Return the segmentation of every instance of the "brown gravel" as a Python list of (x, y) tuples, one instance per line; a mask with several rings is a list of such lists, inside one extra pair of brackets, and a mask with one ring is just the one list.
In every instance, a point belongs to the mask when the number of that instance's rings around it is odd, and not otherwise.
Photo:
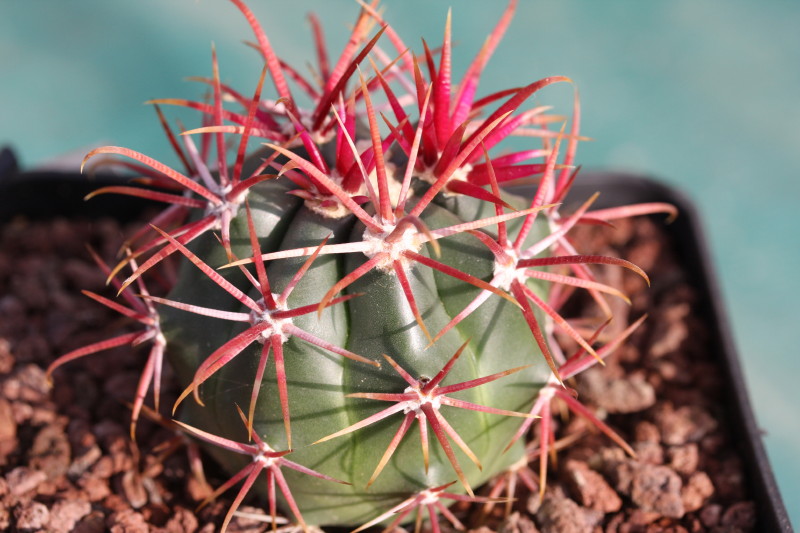
[[(125, 230), (112, 220), (72, 223), (62, 220), (35, 223), (20, 219), (5, 224), (0, 235), (0, 531), (209, 533), (219, 527), (230, 500), (221, 500), (195, 513), (198, 500), (208, 493), (208, 486), (190, 473), (184, 446), (178, 444), (165, 457), (159, 444), (178, 441), (170, 430), (145, 420), (139, 424), (136, 448), (128, 438), (128, 412), (124, 402), (132, 396), (143, 354), (118, 349), (60, 368), (50, 388), (43, 370), (55, 357), (77, 347), (118, 334), (124, 322), (80, 294), (81, 289), (105, 292), (103, 276), (94, 268), (83, 245), (88, 242), (111, 261)], [(560, 452), (556, 463), (551, 461), (548, 489), (542, 501), (519, 483), (512, 514), (506, 519), (499, 504), (484, 524), (474, 523), (475, 531), (521, 533), (754, 532), (756, 510), (747, 493), (745, 478), (725, 420), (719, 375), (708, 355), (706, 326), (695, 313), (696, 296), (655, 225), (645, 221), (635, 226), (621, 221), (615, 233), (603, 228), (585, 228), (579, 238), (594, 252), (625, 256), (647, 269), (654, 283), (650, 291), (635, 277), (611, 268), (605, 273), (610, 281), (618, 280), (634, 302), (621, 313), (634, 319), (647, 311), (651, 318), (602, 370), (589, 372), (576, 383), (582, 401), (592, 406), (638, 453), (634, 460), (603, 436), (592, 432)], [(558, 439), (588, 430), (582, 420), (557, 419)], [(267, 524), (247, 518), (234, 518), (229, 531), (266, 532)], [(211, 464), (207, 469), (210, 484), (217, 487), (222, 479)], [(168, 381), (161, 404), (168, 405), (173, 394)], [(459, 516), (478, 516), (478, 511), (458, 507)], [(262, 508), (245, 506), (241, 509), (264, 516)], [(579, 306), (586, 298), (577, 297), (568, 305)]]
[(592, 510), (599, 511), (604, 514), (619, 511), (623, 503), (621, 498), (600, 473), (593, 470), (584, 461), (570, 460), (565, 465), (565, 481), (570, 493), (577, 502), (583, 506)]

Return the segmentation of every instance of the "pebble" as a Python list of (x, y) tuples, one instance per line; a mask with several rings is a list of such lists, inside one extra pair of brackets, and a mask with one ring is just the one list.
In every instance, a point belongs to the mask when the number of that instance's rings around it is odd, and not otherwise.
[(629, 497), (643, 512), (654, 512), (670, 518), (681, 518), (685, 512), (681, 498), (682, 480), (672, 469), (665, 466), (654, 465), (631, 459), (626, 459), (607, 466), (609, 476), (617, 491)]
[[(0, 376), (11, 372), (14, 364), (15, 359), (11, 352), (11, 346), (9, 340), (3, 337), (0, 337)], [(0, 308), (6, 302), (5, 299), (0, 299)]]
[(689, 336), (689, 331), (686, 323), (686, 319), (691, 310), (688, 303), (684, 303), (667, 307), (654, 321), (652, 342), (648, 355), (649, 358), (660, 358), (670, 353), (678, 351)]
[(639, 461), (656, 465), (664, 464), (664, 454), (663, 449), (659, 443), (651, 441), (646, 441), (642, 442), (636, 442), (633, 444), (633, 448)]
[(571, 493), (580, 504), (588, 508), (605, 514), (618, 511), (622, 506), (622, 500), (606, 481), (601, 474), (593, 470), (584, 462), (571, 460), (565, 464), (566, 478), (566, 483)]
[(100, 511), (93, 511), (81, 519), (75, 527), (72, 533), (104, 533), (106, 529), (105, 523), (106, 519), (104, 514)]
[(725, 531), (731, 531), (735, 532), (752, 530), (755, 526), (756, 522), (756, 512), (755, 503), (751, 501), (742, 501), (731, 505), (723, 514), (720, 521), (720, 525), (724, 528), (729, 528)]
[(47, 526), (50, 519), (50, 514), (48, 508), (42, 503), (34, 501), (27, 501), (16, 506), (14, 510), (14, 514), (16, 530), (22, 533), (41, 531)]
[(657, 408), (655, 415), (655, 422), (662, 437), (662, 442), (668, 445), (683, 445), (689, 442), (698, 442), (706, 435), (717, 427), (717, 422), (708, 412), (699, 406), (691, 405), (683, 406), (676, 409), (668, 402)]
[(112, 513), (106, 520), (106, 525), (110, 533), (148, 533), (148, 526), (143, 515), (130, 509), (126, 509), (121, 511)]
[(50, 516), (49, 529), (54, 533), (69, 533), (75, 529), (77, 523), (92, 511), (91, 505), (88, 501), (78, 498), (73, 499), (66, 499), (57, 501), (53, 506), (50, 512)]
[(20, 466), (12, 470), (5, 476), (10, 492), (16, 496), (20, 496), (30, 491), (34, 490), (47, 479), (47, 475), (41, 471), (33, 470), (24, 466)]
[(0, 465), (6, 464), (7, 456), (14, 451), (17, 444), (17, 424), (11, 404), (3, 398), (0, 398)]
[(699, 450), (697, 444), (693, 443), (682, 445), (669, 447), (667, 450), (667, 455), (669, 466), (682, 475), (689, 475), (696, 471), (698, 467), (699, 457)]
[(645, 420), (637, 423), (634, 432), (634, 441), (641, 442), (645, 441), (658, 443), (661, 442), (661, 436), (657, 426), (651, 422)]
[(199, 524), (195, 513), (184, 507), (178, 506), (172, 510), (172, 515), (163, 528), (153, 529), (152, 533), (194, 533), (197, 531)]
[(522, 515), (518, 512), (514, 512), (506, 519), (502, 523), (497, 533), (540, 533), (540, 531), (531, 519), (530, 517)]
[(656, 400), (654, 387), (647, 382), (642, 374), (631, 374), (618, 377), (613, 376), (604, 368), (595, 367), (583, 373), (579, 382), (579, 389), (581, 396), (593, 404), (609, 413), (632, 413), (641, 411), (654, 405)]
[(70, 464), (71, 448), (63, 428), (55, 424), (51, 424), (44, 427), (38, 432), (28, 453), (30, 459), (29, 464), (31, 468), (45, 472), (49, 480), (54, 480), (66, 473)]
[(575, 502), (564, 495), (559, 488), (547, 492), (543, 502), (536, 516), (541, 533), (593, 533), (595, 526), (599, 524), (603, 516), (602, 512), (589, 510), (581, 507)]
[(685, 512), (681, 496), (682, 483), (680, 477), (672, 470), (667, 467), (645, 464), (641, 464), (634, 472), (630, 494), (632, 501), (638, 505), (640, 509), (659, 513), (664, 516), (672, 518), (681, 518)]
[(700, 519), (704, 526), (711, 528), (718, 525), (723, 511), (722, 505), (718, 504), (709, 504), (700, 511)]
[(691, 512), (699, 510), (714, 493), (714, 487), (708, 475), (704, 472), (694, 472), (681, 489), (681, 498), (686, 512)]

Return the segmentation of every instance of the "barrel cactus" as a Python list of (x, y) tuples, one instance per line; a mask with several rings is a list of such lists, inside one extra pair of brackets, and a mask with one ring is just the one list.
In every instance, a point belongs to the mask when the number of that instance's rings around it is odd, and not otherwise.
[[(216, 57), (212, 55), (209, 102), (170, 99), (153, 102), (184, 168), (178, 171), (134, 150), (109, 145), (89, 153), (125, 156), (147, 186), (110, 186), (95, 192), (135, 195), (167, 204), (167, 208), (129, 241), (125, 260), (106, 270), (129, 306), (90, 293), (94, 299), (140, 321), (144, 330), (94, 344), (61, 357), (49, 368), (116, 345), (153, 343), (133, 406), (132, 434), (151, 386), (157, 410), (164, 355), (184, 390), (171, 410), (183, 431), (208, 443), (207, 451), (234, 475), (213, 496), (242, 484), (222, 529), (252, 487), (266, 498), (273, 517), (279, 510), (299, 524), (366, 526), (393, 519), (398, 524), (417, 508), (440, 513), (459, 526), (444, 500), (487, 501), (474, 490), (523, 457), (524, 434), (540, 418), (540, 447), (545, 453), (551, 438), (550, 403), (557, 397), (619, 442), (614, 432), (578, 403), (565, 380), (601, 360), (625, 339), (638, 322), (599, 343), (602, 324), (594, 334), (575, 328), (558, 309), (574, 289), (587, 289), (605, 310), (605, 295), (625, 296), (594, 279), (591, 264), (626, 267), (647, 278), (637, 266), (618, 258), (580, 255), (567, 236), (574, 225), (669, 209), (655, 204), (592, 212), (592, 197), (567, 215), (560, 207), (576, 176), (574, 157), (580, 140), (577, 91), (570, 121), (542, 107), (524, 108), (530, 97), (551, 84), (572, 82), (557, 76), (475, 99), (480, 74), (512, 18), (517, 2), (512, 0), (458, 85), (451, 78), (451, 41), (449, 16), (440, 50), (414, 54), (385, 21), (374, 3), (362, 7), (350, 40), (336, 62), (330, 64), (318, 21), (311, 18), (318, 56), (317, 77), (311, 81), (280, 60), (258, 21), (242, 0), (231, 0), (250, 25), (266, 65), (251, 97), (221, 83)], [(164, 104), (197, 109), (205, 118), (198, 129), (174, 133), (160, 110)], [(173, 289), (161, 297), (147, 292), (144, 279), (173, 258), (182, 258)], [(502, 140), (517, 133), (541, 141), (540, 147), (501, 153)], [(305, 91), (312, 108), (300, 108), (290, 87)], [(267, 75), (274, 82), (275, 100), (262, 96)], [(576, 348), (570, 355), (555, 341), (557, 332)], [(540, 454), (540, 479), (544, 485), (547, 453)], [(133, 270), (123, 282), (116, 280), (125, 266)], [(380, 49), (387, 40), (396, 54)], [(264, 146), (248, 156), (254, 142)], [(269, 483), (256, 482), (263, 471)]]

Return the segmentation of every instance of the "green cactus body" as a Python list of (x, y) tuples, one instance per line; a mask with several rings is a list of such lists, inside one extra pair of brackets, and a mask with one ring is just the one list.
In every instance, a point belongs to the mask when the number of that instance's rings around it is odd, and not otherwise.
[[(369, 489), (366, 485), (403, 418), (402, 411), (352, 433), (317, 444), (313, 443), (387, 407), (388, 403), (364, 398), (347, 398), (346, 394), (370, 392), (401, 393), (409, 386), (381, 356), (385, 353), (416, 378), (433, 377), (466, 340), (468, 344), (442, 385), (464, 382), (528, 364), (526, 368), (496, 381), (455, 393), (452, 397), (495, 408), (527, 413), (540, 388), (551, 375), (520, 311), (511, 303), (495, 295), (433, 345), (416, 322), (394, 272), (375, 269), (347, 288), (347, 293), (360, 295), (325, 309), (319, 317), (316, 312), (292, 319), (295, 326), (356, 354), (383, 362), (380, 368), (341, 357), (294, 337), (283, 344), (293, 439), (289, 460), (351, 484), (339, 484), (287, 470), (284, 474), (307, 523), (360, 525), (418, 491), (457, 480), (454, 469), (430, 429), (430, 467), (425, 471), (417, 420), (413, 423), (388, 464)], [(363, 240), (364, 226), (353, 216), (325, 218), (286, 193), (290, 184), (274, 179), (251, 189), (248, 199), (263, 253), (317, 245), (331, 234), (329, 243)], [(190, 399), (183, 403), (182, 419), (191, 425), (227, 438), (247, 442), (247, 434), (234, 406), (247, 409), (262, 345), (256, 341), (199, 388), (205, 408)], [(470, 485), (476, 487), (521, 457), (521, 443), (503, 453), (523, 419), (444, 406), (439, 411), (481, 461), (482, 471), (456, 445), (452, 447)], [(169, 356), (183, 384), (190, 384), (196, 367), (206, 356), (247, 327), (162, 306), (160, 323), (170, 342)], [(407, 271), (420, 312), (431, 334), (438, 332), (480, 292), (478, 288), (421, 265), (410, 263)], [(317, 303), (337, 281), (367, 260), (363, 252), (319, 256), (291, 294), (289, 308)], [(187, 262), (182, 265), (178, 283), (171, 295), (174, 300), (227, 311), (242, 311), (242, 305), (209, 280), (202, 272)], [(285, 450), (287, 443), (271, 353), (254, 417), (254, 429), (274, 450)], [(494, 258), (480, 241), (467, 233), (441, 239), (441, 262), (484, 280), (492, 278)], [(421, 216), (431, 230), (494, 215), (494, 205), (470, 197), (439, 197)], [(267, 262), (267, 271), (273, 292), (280, 292), (307, 258), (301, 257)], [(242, 258), (252, 255), (244, 208), (230, 227), (233, 253)], [(214, 267), (227, 262), (224, 250), (211, 235), (193, 242), (192, 250)], [(247, 459), (213, 448), (216, 458), (232, 472), (242, 467)], [(249, 286), (237, 269), (221, 270), (244, 291)], [(527, 239), (532, 243), (543, 236), (546, 226), (538, 223)], [(517, 208), (527, 207), (521, 198), (505, 198)], [(544, 296), (545, 287), (528, 280), (529, 287)], [(519, 224), (509, 223), (509, 235), (513, 237)], [(431, 254), (430, 245), (424, 245), (419, 253)], [(251, 288), (250, 296), (256, 300), (260, 295)]]

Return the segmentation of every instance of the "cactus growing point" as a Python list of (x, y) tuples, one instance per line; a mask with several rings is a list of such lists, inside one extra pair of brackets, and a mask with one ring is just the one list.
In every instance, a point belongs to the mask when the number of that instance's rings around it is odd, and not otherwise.
[[(559, 75), (475, 99), (480, 74), (512, 18), (517, 2), (512, 0), (454, 92), (450, 16), (438, 57), (426, 44), (416, 57), (376, 10), (377, 4), (363, 5), (346, 48), (331, 68), (318, 20), (311, 18), (318, 57), (318, 78), (310, 81), (279, 58), (254, 15), (241, 0), (231, 0), (251, 26), (266, 66), (251, 98), (221, 83), (215, 51), (212, 60), (211, 103), (172, 99), (154, 101), (160, 120), (185, 169), (180, 172), (132, 149), (103, 147), (86, 155), (115, 154), (134, 160), (125, 165), (143, 175), (148, 187), (112, 186), (95, 192), (133, 195), (165, 203), (168, 207), (132, 239), (126, 259), (108, 273), (112, 280), (127, 265), (132, 274), (117, 287), (131, 308), (93, 294), (89, 296), (143, 323), (146, 331), (114, 338), (62, 356), (48, 369), (115, 345), (155, 341), (133, 406), (132, 433), (152, 381), (157, 411), (162, 354), (166, 354), (183, 389), (173, 410), (185, 432), (210, 444), (208, 451), (234, 475), (213, 496), (244, 482), (223, 524), (223, 530), (250, 487), (263, 487), (273, 517), (279, 506), (301, 525), (371, 525), (397, 514), (397, 524), (415, 507), (444, 514), (456, 527), (460, 523), (440, 500), (493, 501), (473, 494), (475, 488), (525, 458), (523, 436), (540, 416), (540, 487), (543, 491), (551, 434), (550, 403), (557, 398), (633, 453), (615, 433), (576, 401), (565, 381), (604, 358), (641, 323), (641, 318), (612, 338), (579, 330), (558, 309), (574, 289), (586, 289), (606, 312), (605, 295), (626, 298), (620, 291), (596, 281), (589, 267), (597, 264), (624, 267), (648, 278), (636, 265), (618, 258), (579, 254), (568, 237), (577, 224), (604, 223), (624, 215), (672, 211), (661, 203), (592, 212), (593, 197), (567, 215), (561, 207), (578, 173), (573, 161), (581, 138), (577, 90), (571, 121), (551, 114), (544, 107), (523, 108), (533, 95), (548, 86), (572, 81)], [(173, 289), (166, 296), (149, 295), (141, 281), (171, 256), (183, 257)], [(202, 127), (174, 135), (158, 105), (193, 107), (203, 115)], [(491, 154), (511, 134), (542, 140), (542, 146), (509, 153)], [(287, 78), (314, 102), (310, 111), (298, 107)], [(267, 73), (274, 83), (277, 101), (261, 98)], [(558, 331), (578, 348), (569, 358), (556, 340)], [(261, 137), (267, 147), (246, 158), (251, 143)], [(394, 59), (380, 48), (383, 38), (397, 51)], [(227, 136), (238, 141), (231, 166)], [(244, 112), (227, 110), (225, 101), (234, 101)], [(268, 485), (255, 485), (261, 471), (266, 472)], [(139, 286), (139, 300), (131, 292), (132, 282)]]

